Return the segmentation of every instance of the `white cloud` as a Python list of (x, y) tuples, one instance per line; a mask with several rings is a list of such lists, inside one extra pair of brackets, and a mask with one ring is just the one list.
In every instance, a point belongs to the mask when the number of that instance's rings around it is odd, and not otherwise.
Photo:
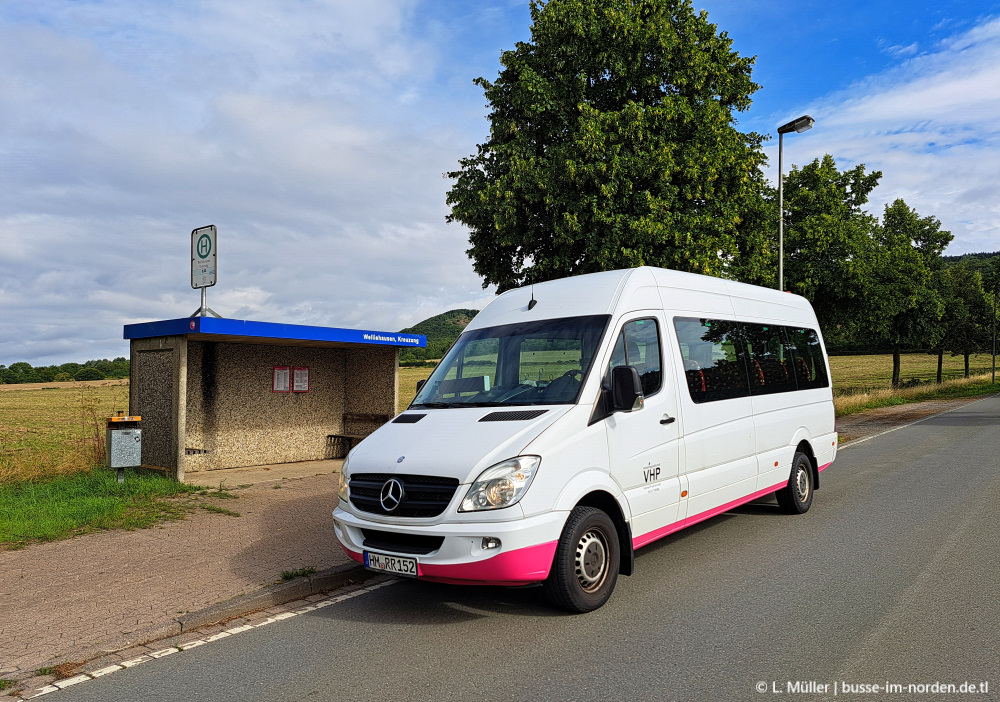
[(483, 295), (465, 254), (467, 232), (444, 222), (445, 171), (474, 149), (474, 142), (447, 123), (472, 107), (435, 86), (438, 51), (413, 28), (414, 0), (280, 2), (273, 0), (160, 3), (24, 1), (0, 5), (0, 213), (0, 364), (24, 360), (37, 364), (127, 354), (122, 324), (185, 316), (199, 307), (199, 293), (189, 288), (189, 231), (211, 222), (219, 227), (219, 285), (208, 291), (208, 305), (225, 316), (271, 321), (394, 330)]
[[(943, 227), (956, 236), (947, 253), (1000, 250), (1000, 45), (1000, 19), (990, 19), (881, 74), (867, 79), (804, 109), (816, 119), (815, 129), (802, 135), (793, 135), (785, 143), (785, 162), (800, 165), (826, 152), (835, 156), (842, 167), (864, 162), (869, 170), (880, 170), (884, 173), (879, 187), (873, 193), (872, 212), (880, 215), (885, 204), (900, 196), (923, 216), (932, 215), (942, 220)], [(776, 143), (768, 147), (772, 165), (777, 163)], [(776, 169), (772, 167), (770, 177), (776, 179)]]
[(897, 59), (917, 55), (919, 48), (917, 41), (906, 45), (900, 45), (884, 46), (882, 50), (887, 54)]

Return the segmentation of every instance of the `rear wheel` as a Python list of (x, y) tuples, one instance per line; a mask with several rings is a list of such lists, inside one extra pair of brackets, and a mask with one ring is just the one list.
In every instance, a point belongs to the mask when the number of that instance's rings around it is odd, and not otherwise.
[(812, 464), (808, 456), (801, 452), (796, 452), (793, 459), (790, 477), (787, 486), (779, 490), (775, 493), (780, 507), (786, 512), (792, 514), (803, 514), (810, 508), (813, 499), (814, 487), (814, 477)]
[(620, 546), (616, 527), (608, 515), (598, 508), (579, 506), (572, 511), (563, 529), (557, 548), (551, 572), (544, 585), (545, 592), (551, 603), (559, 608), (581, 613), (597, 609), (607, 601), (615, 586), (620, 564)]

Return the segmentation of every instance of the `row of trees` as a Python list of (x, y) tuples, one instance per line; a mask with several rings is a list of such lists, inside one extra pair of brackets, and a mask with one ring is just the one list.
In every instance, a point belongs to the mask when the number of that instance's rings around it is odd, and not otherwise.
[[(747, 109), (758, 86), (751, 79), (753, 61), (732, 50), (732, 41), (686, 0), (532, 0), (531, 40), (503, 53), (497, 81), (476, 80), (486, 95), (491, 136), (451, 174), (448, 221), (462, 223), (470, 229), (469, 255), (486, 288), (494, 284), (501, 291), (533, 282), (608, 269), (650, 265), (720, 276), (771, 287), (777, 283), (777, 196), (762, 173), (764, 136), (737, 130), (737, 114)], [(894, 348), (894, 383), (899, 381), (899, 349), (909, 346), (964, 353), (980, 348), (995, 285), (971, 270), (945, 267), (941, 254), (953, 237), (934, 216), (922, 216), (901, 199), (886, 206), (881, 218), (864, 209), (882, 174), (859, 165), (841, 172), (831, 155), (790, 171), (785, 182), (785, 287), (808, 298), (817, 310), (825, 335), (833, 341), (858, 340)]]
[(98, 380), (128, 378), (130, 374), (130, 361), (122, 356), (112, 360), (104, 359), (87, 361), (83, 364), (75, 363), (34, 367), (26, 362), (16, 362), (8, 366), (0, 365), (0, 383), (9, 384)]
[[(900, 198), (885, 206), (880, 219), (864, 209), (882, 174), (866, 172), (864, 164), (840, 172), (832, 156), (827, 155), (801, 168), (793, 168), (785, 179), (785, 265), (787, 289), (811, 300), (829, 343), (835, 345), (862, 342), (864, 346), (893, 349), (893, 385), (900, 384), (900, 353), (905, 348), (937, 351), (940, 371), (945, 352), (964, 356), (967, 376), (970, 354), (991, 348), (995, 296), (1000, 292), (1000, 254), (978, 270), (971, 270), (964, 262), (948, 265), (942, 255), (953, 237), (934, 216), (922, 216)], [(771, 287), (776, 281), (777, 246), (770, 247), (768, 226), (776, 219), (777, 201), (775, 188), (762, 188), (764, 208), (776, 214), (771, 223), (752, 219), (743, 226), (747, 239), (762, 242), (757, 255), (735, 258), (729, 272), (737, 279)]]

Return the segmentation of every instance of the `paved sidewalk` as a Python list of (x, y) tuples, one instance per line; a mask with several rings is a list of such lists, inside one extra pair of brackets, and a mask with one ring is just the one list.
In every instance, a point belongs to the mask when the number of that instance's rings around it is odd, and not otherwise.
[(190, 476), (190, 481), (217, 488), (221, 479), (227, 488), (253, 484), (233, 491), (239, 498), (214, 502), (241, 515), (232, 516), (199, 509), (181, 521), (167, 522), (151, 529), (94, 533), (58, 542), (35, 544), (23, 550), (0, 552), (0, 679), (20, 679), (28, 672), (66, 661), (77, 661), (177, 632), (177, 618), (227, 599), (257, 591), (280, 580), (282, 571), (311, 567), (319, 571), (351, 562), (339, 547), (334, 534), (331, 513), (336, 504), (340, 461), (317, 461), (253, 469), (214, 471)]

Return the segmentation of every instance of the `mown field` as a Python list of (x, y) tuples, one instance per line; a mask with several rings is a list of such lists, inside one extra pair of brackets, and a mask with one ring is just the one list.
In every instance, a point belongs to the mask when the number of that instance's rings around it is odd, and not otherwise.
[[(892, 372), (892, 355), (861, 355), (859, 356), (832, 356), (830, 362), (835, 392), (839, 394), (849, 394), (863, 390), (890, 387)], [(904, 384), (915, 379), (924, 382), (935, 382), (937, 371), (937, 356), (924, 353), (902, 354), (900, 379)], [(943, 380), (962, 378), (964, 374), (964, 357), (959, 356), (953, 357), (947, 354), (943, 357)], [(991, 372), (992, 356), (987, 353), (970, 356), (970, 375), (983, 375)]]
[(119, 381), (95, 381), (91, 382), (0, 386), (0, 483), (77, 472), (103, 461), (105, 419), (120, 411), (127, 411), (129, 386)]

